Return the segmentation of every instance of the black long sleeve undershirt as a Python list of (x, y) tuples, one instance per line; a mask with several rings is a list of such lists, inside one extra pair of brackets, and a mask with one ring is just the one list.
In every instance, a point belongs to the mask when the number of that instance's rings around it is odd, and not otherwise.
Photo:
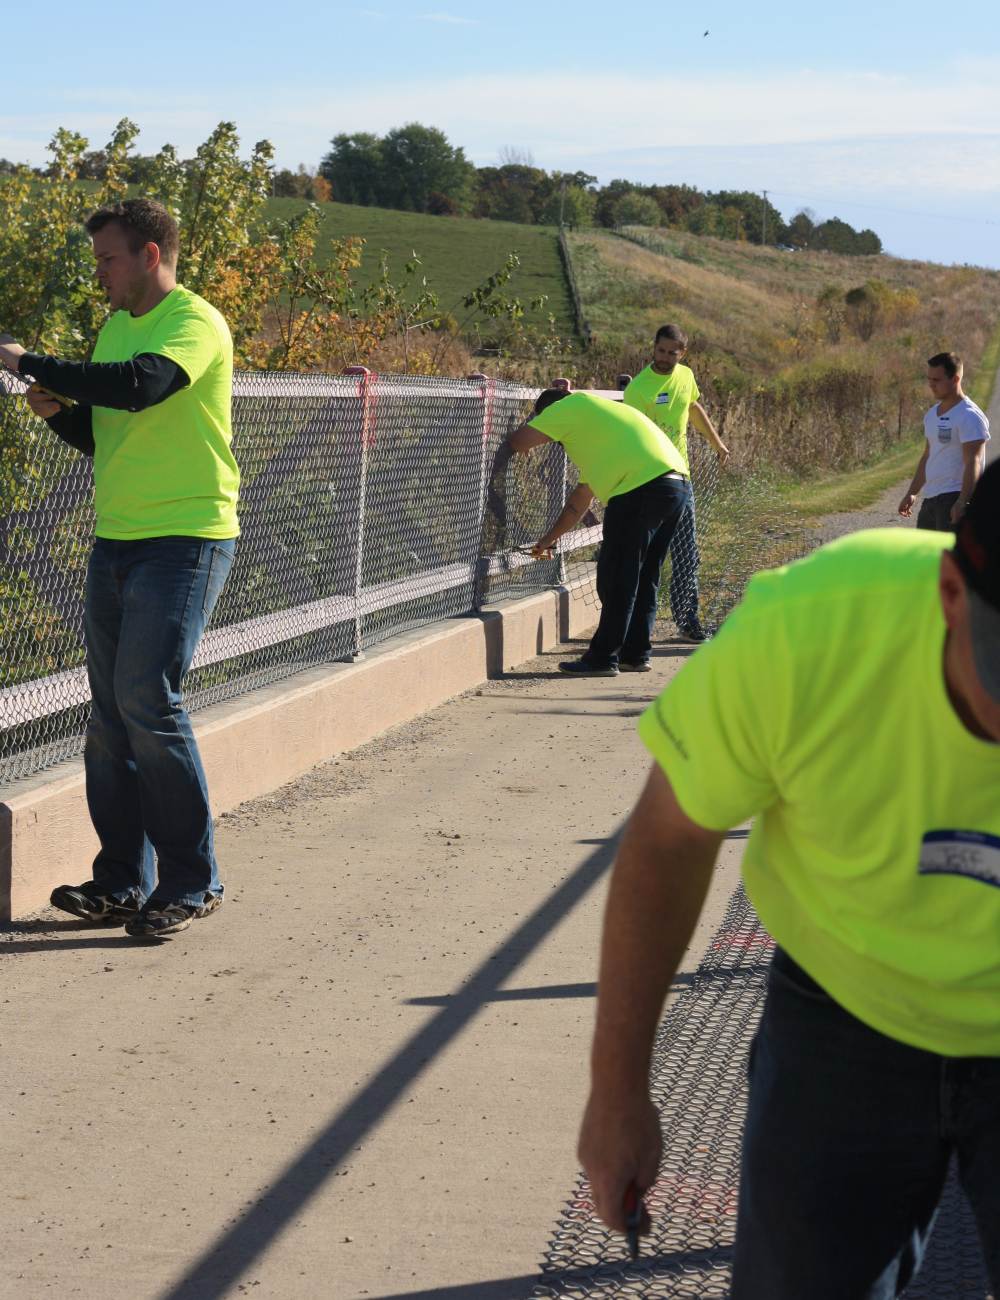
[(49, 390), (90, 407), (96, 406), (138, 412), (163, 401), (190, 383), (187, 374), (178, 364), (165, 356), (145, 352), (125, 362), (68, 362), (49, 356), (27, 352), (19, 358), (18, 371), (23, 376), (29, 376)]
[(92, 408), (88, 405), (78, 403), (68, 409), (62, 409), (46, 421), (50, 429), (57, 434), (60, 439), (86, 456), (94, 456), (95, 446), (92, 427)]

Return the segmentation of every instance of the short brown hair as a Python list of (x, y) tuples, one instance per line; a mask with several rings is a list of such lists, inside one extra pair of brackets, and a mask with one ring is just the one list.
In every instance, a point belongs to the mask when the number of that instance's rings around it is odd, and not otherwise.
[(179, 248), (179, 231), (177, 223), (164, 206), (155, 200), (137, 197), (98, 209), (84, 222), (88, 234), (93, 235), (112, 222), (116, 223), (122, 228), (131, 252), (136, 253), (150, 241), (158, 245), (163, 260), (171, 264), (176, 262)]
[(948, 378), (953, 378), (963, 370), (963, 360), (956, 352), (949, 351), (936, 354), (927, 360), (928, 367), (938, 367), (943, 369)]
[(534, 405), (534, 414), (539, 415), (552, 404), (570, 395), (570, 390), (565, 387), (551, 387), (542, 391), (538, 396)]
[(660, 327), (657, 331), (655, 337), (654, 342), (658, 342), (664, 339), (677, 342), (685, 349), (688, 345), (688, 338), (686, 334), (680, 326), (675, 324), (667, 324)]

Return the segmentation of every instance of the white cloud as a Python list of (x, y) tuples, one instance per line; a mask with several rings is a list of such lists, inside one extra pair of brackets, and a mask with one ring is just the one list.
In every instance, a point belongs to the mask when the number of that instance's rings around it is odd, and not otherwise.
[[(383, 131), (415, 119), (443, 128), (473, 159), (492, 162), (501, 143), (515, 137), (548, 165), (568, 165), (577, 157), (605, 154), (626, 158), (639, 150), (834, 143), (844, 140), (926, 136), (1000, 134), (1000, 66), (993, 60), (964, 61), (941, 70), (941, 80), (961, 86), (961, 94), (929, 95), (924, 77), (862, 72), (815, 72), (805, 68), (773, 75), (713, 78), (700, 72), (643, 76), (601, 72), (467, 75), (426, 81), (345, 84), (332, 92), (328, 86), (213, 87), (209, 93), (181, 97), (147, 88), (105, 87), (63, 93), (61, 100), (66, 109), (39, 131), (39, 118), (0, 118), (0, 127), (27, 137), (33, 122), (38, 133), (49, 133), (60, 123), (94, 133), (93, 121), (104, 124), (128, 114), (143, 128), (144, 139), (164, 128), (180, 148), (198, 142), (188, 134), (193, 130), (203, 138), (223, 118), (236, 120), (245, 139), (271, 138), (282, 152), (292, 138), (296, 157), (324, 152), (331, 135), (339, 131)], [(927, 160), (944, 180), (950, 170), (947, 156)], [(445, 14), (422, 15), (428, 21), (472, 22)]]
[(100, 146), (120, 116), (130, 116), (143, 128), (138, 148), (151, 153), (169, 139), (187, 156), (222, 119), (236, 120), (246, 148), (262, 137), (273, 141), (280, 166), (319, 161), (336, 132), (383, 131), (415, 119), (439, 127), (476, 162), (492, 164), (502, 143), (515, 138), (546, 168), (585, 168), (605, 180), (622, 175), (639, 180), (680, 179), (699, 185), (800, 190), (822, 195), (917, 194), (916, 207), (949, 202), (953, 193), (986, 195), (1000, 188), (1000, 61), (968, 58), (939, 70), (942, 80), (962, 87), (962, 94), (929, 95), (923, 77), (881, 73), (797, 71), (712, 79), (702, 73), (629, 76), (617, 72), (465, 75), (446, 80), (350, 84), (341, 88), (271, 85), (267, 91), (213, 86), (210, 91), (181, 96), (139, 86), (66, 91), (52, 113), (0, 118), (0, 155), (42, 162), (45, 144), (59, 124), (79, 130)]

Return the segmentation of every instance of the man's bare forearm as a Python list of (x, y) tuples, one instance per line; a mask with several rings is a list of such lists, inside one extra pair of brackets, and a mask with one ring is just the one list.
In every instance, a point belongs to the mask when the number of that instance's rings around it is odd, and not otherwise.
[(661, 769), (655, 767), (623, 838), (611, 882), (605, 918), (600, 967), (598, 1009), (592, 1056), (592, 1076), (594, 1091), (617, 1096), (646, 1091), (652, 1042), (667, 992), (689, 942), (702, 907), (722, 835), (695, 826), (681, 813)]
[(572, 491), (565, 505), (554, 523), (536, 545), (536, 549), (547, 549), (564, 534), (574, 528), (592, 504), (593, 495), (588, 486), (582, 483)]
[(658, 1117), (650, 1099), (648, 1072), (655, 1030), (668, 988), (689, 942), (707, 890), (722, 834), (696, 825), (682, 813), (662, 769), (654, 766), (625, 834), (614, 868), (604, 922), (596, 1028), (592, 1050), (591, 1089), (580, 1132), (579, 1155), (590, 1182), (596, 1213), (610, 1228), (625, 1229), (624, 1199), (629, 1188), (642, 1192), (655, 1182), (662, 1144)]
[(976, 451), (964, 458), (962, 482), (959, 498), (956, 504), (959, 510), (963, 510), (971, 497), (982, 471), (984, 459), (984, 444), (976, 444)]
[(690, 409), (690, 419), (695, 428), (712, 446), (717, 453), (728, 458), (728, 449), (722, 441), (709, 416), (700, 403), (695, 402)]
[(916, 497), (920, 493), (924, 486), (926, 481), (926, 464), (929, 452), (925, 449), (919, 461), (910, 484), (908, 491), (911, 496)]

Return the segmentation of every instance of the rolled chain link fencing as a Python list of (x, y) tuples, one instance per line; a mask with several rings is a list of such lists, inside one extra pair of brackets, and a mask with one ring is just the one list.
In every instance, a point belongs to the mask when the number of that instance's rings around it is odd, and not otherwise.
[[(340, 375), (237, 373), (233, 401), (234, 452), (241, 468), (240, 539), (234, 566), (186, 683), (187, 704), (194, 710), (244, 693), (313, 666), (352, 658), (397, 632), (573, 579), (590, 578), (589, 600), (599, 605), (592, 578), (603, 513), (597, 504), (550, 559), (534, 560), (529, 547), (552, 524), (577, 474), (556, 443), (514, 458), (505, 446), (506, 435), (528, 416), (538, 389), (476, 377), (468, 380), (359, 374)], [(0, 386), (0, 550), (3, 614), (0, 690), (0, 783), (23, 777), (80, 752), (89, 708), (83, 637), (83, 589), (93, 527), (91, 462), (60, 442), (25, 406), (22, 386), (9, 376)], [(702, 566), (702, 615), (715, 624), (736, 600), (759, 559), (752, 535), (730, 525), (719, 531), (720, 480), (714, 456), (693, 439), (693, 471), (700, 532), (718, 530), (713, 562)], [(724, 510), (738, 519), (738, 497), (751, 489), (753, 475), (731, 480)]]
[[(653, 1223), (636, 1262), (628, 1259), (624, 1237), (607, 1229), (596, 1217), (588, 1183), (582, 1175), (558, 1221), (531, 1300), (596, 1300), (597, 1296), (651, 1300), (725, 1300), (730, 1294), (742, 1134), (746, 1110), (748, 1052), (762, 1012), (773, 945), (741, 886), (736, 891), (704, 959), (664, 1016), (656, 1037), (650, 1069), (650, 1095), (660, 1115), (664, 1151), (657, 1181), (645, 1198)], [(907, 1300), (995, 1300), (987, 1279), (972, 1213), (952, 1171), (944, 1191), (922, 1268), (903, 1293)]]

